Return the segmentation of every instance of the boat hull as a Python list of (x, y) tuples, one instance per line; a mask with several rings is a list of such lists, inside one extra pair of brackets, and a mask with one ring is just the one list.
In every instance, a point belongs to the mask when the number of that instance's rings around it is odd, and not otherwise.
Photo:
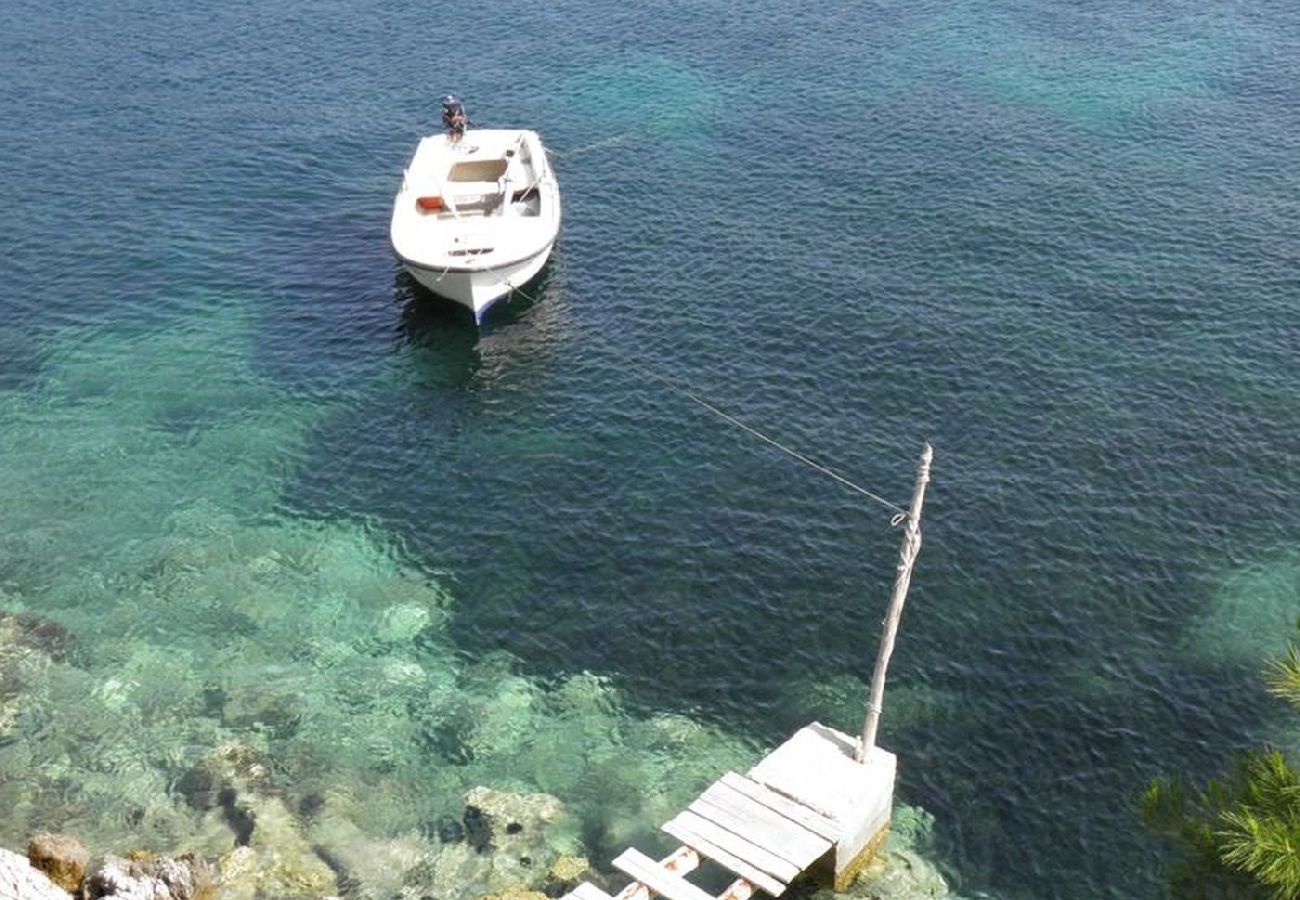
[(538, 274), (548, 260), (553, 245), (549, 245), (536, 255), (504, 266), (482, 269), (456, 269), (434, 270), (403, 259), (402, 264), (415, 280), (430, 292), (468, 308), (480, 323), (488, 310), (494, 303), (528, 282)]

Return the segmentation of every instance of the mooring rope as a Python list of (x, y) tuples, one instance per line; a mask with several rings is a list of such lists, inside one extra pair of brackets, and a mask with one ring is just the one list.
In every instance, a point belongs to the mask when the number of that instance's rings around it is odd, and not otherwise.
[[(643, 362), (619, 349), (594, 330), (588, 334), (607, 351), (677, 395), (689, 400), (714, 415), (807, 466), (831, 478), (845, 487), (876, 502), (895, 513), (891, 520), (891, 526), (897, 527), (906, 517), (908, 513), (906, 509), (863, 487), (839, 472), (792, 448), (725, 411), (690, 387), (660, 373)], [(536, 304), (539, 299), (508, 281), (509, 288)]]
[[(881, 505), (895, 513), (891, 518), (891, 526), (896, 527), (906, 519), (908, 510), (863, 487), (839, 472), (786, 445), (758, 429), (729, 414), (688, 386), (678, 383), (620, 350), (593, 330), (589, 335), (606, 350), (671, 391), (801, 463), (831, 478), (845, 487)], [(557, 160), (570, 159), (604, 148), (621, 144), (637, 136), (651, 131), (681, 117), (680, 113), (674, 116), (662, 116), (648, 119), (642, 126), (568, 150), (547, 150), (548, 155)], [(823, 21), (823, 27), (835, 25), (862, 6), (866, 0), (850, 0), (837, 14)], [(728, 89), (735, 91), (760, 73), (762, 65), (756, 64)], [(539, 299), (507, 281), (508, 286), (532, 302)], [(799, 38), (798, 31), (787, 35), (786, 45)], [(773, 56), (770, 45), (764, 61), (770, 61)]]
[(555, 159), (570, 159), (600, 149), (622, 143), (637, 133), (635, 129), (585, 145), (567, 150), (555, 150), (547, 149), (548, 155)]
[[(689, 389), (676, 385), (669, 379), (639, 364), (627, 354), (621, 354), (625, 360), (635, 366), (644, 374), (724, 420), (800, 462), (824, 474), (850, 489), (877, 502), (899, 515), (907, 516), (906, 510), (858, 484), (831, 468), (784, 444), (726, 412)], [(607, 345), (607, 349), (615, 349)]]

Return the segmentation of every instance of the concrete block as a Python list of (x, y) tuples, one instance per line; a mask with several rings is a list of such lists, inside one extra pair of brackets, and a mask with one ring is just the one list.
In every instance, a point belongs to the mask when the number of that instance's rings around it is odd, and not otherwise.
[(891, 815), (896, 768), (896, 755), (877, 747), (862, 764), (854, 760), (858, 739), (814, 722), (798, 732), (764, 759), (748, 773), (749, 777), (821, 813), (837, 823), (839, 836), (834, 845), (833, 887), (843, 890), (861, 868), (868, 863), (887, 835)]

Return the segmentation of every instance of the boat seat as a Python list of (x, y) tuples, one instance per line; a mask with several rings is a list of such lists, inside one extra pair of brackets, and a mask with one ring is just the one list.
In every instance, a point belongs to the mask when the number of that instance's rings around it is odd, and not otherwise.
[(458, 204), (467, 202), (471, 203), (499, 197), (501, 193), (501, 187), (499, 182), (485, 182), (470, 182), (448, 183), (444, 185), (444, 189)]
[(501, 196), (503, 200), (499, 212), (501, 216), (521, 214), (515, 205), (529, 189), (526, 183), (506, 178), (501, 185)]
[(458, 183), (443, 183), (443, 195), (458, 212), (478, 212), (489, 215), (503, 201), (499, 182), (456, 182)]

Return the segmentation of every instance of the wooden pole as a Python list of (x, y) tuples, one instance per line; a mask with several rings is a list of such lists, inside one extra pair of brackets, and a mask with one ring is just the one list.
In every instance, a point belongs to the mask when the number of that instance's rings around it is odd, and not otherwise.
[(861, 739), (855, 757), (858, 762), (864, 762), (874, 748), (879, 718), (882, 711), (885, 676), (910, 582), (913, 567), (921, 545), (920, 517), (926, 488), (929, 481), (933, 450), (927, 441), (924, 446), (919, 466), (911, 504), (907, 516), (895, 581), (872, 679), (868, 708)]

